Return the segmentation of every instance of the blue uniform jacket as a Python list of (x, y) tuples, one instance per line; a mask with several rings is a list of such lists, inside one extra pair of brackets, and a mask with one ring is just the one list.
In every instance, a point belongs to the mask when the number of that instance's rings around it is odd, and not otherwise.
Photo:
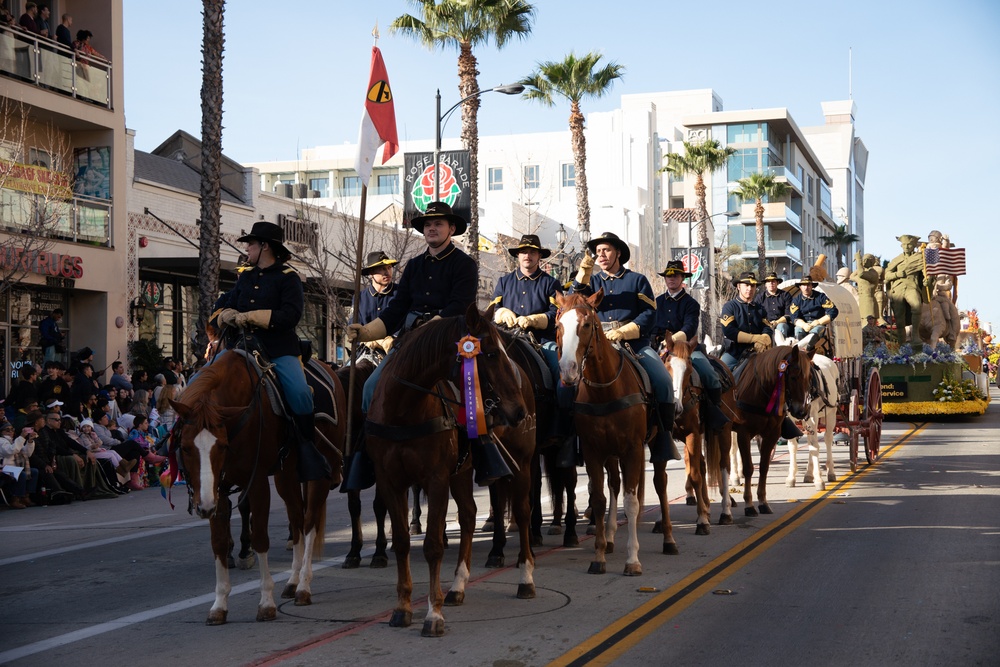
[(63, 342), (64, 336), (61, 332), (57, 321), (50, 315), (42, 320), (39, 324), (40, 335), (40, 339), (39, 343), (42, 348), (51, 347)]
[(656, 304), (655, 320), (652, 329), (653, 344), (668, 331), (675, 333), (681, 331), (685, 333), (689, 341), (694, 341), (699, 324), (700, 312), (700, 304), (688, 293), (682, 289), (676, 296), (672, 297), (666, 292), (657, 297)]
[(301, 351), (296, 328), (303, 314), (304, 304), (302, 281), (294, 269), (282, 263), (276, 263), (265, 269), (255, 267), (241, 272), (234, 288), (220, 297), (215, 304), (215, 309), (232, 308), (240, 312), (260, 310), (271, 310), (271, 315), (268, 330), (257, 329), (255, 333), (266, 351), (273, 358), (290, 355), (299, 356)]
[(524, 316), (545, 313), (549, 319), (547, 329), (537, 331), (541, 342), (553, 341), (555, 337), (555, 321), (557, 310), (555, 294), (562, 291), (557, 280), (539, 268), (532, 276), (524, 276), (519, 269), (501, 277), (498, 281), (494, 292), (493, 305), (510, 309), (518, 316)]
[(381, 318), (388, 332), (398, 331), (402, 326), (410, 312), (430, 317), (437, 315), (444, 317), (464, 315), (469, 305), (475, 303), (478, 286), (478, 267), (473, 259), (450, 243), (448, 248), (435, 257), (426, 252), (408, 261), (395, 291), (395, 296), (382, 312)]
[(617, 274), (612, 275), (601, 271), (592, 276), (589, 284), (574, 282), (572, 291), (588, 297), (603, 288), (604, 296), (598, 308), (598, 316), (603, 323), (617, 321), (621, 323), (635, 322), (640, 327), (640, 336), (636, 343), (641, 347), (649, 345), (649, 339), (655, 319), (656, 303), (650, 283), (644, 275), (622, 267)]
[[(394, 296), (396, 291), (396, 283), (391, 283), (388, 289), (384, 292), (378, 292), (371, 283), (362, 290), (361, 296), (359, 301), (358, 322), (363, 325), (367, 324), (375, 319), (379, 318)], [(390, 335), (395, 335), (395, 332), (389, 332)]]
[(765, 312), (763, 306), (756, 301), (748, 303), (734, 297), (723, 306), (720, 317), (724, 337), (729, 342), (727, 352), (738, 359), (747, 350), (753, 347), (752, 343), (738, 343), (738, 332), (753, 334), (765, 333), (773, 338), (773, 331), (765, 322)]
[(757, 294), (755, 300), (763, 306), (766, 319), (775, 325), (780, 318), (785, 318), (784, 322), (791, 323), (792, 319), (790, 309), (792, 302), (792, 296), (784, 290), (779, 289), (775, 295), (769, 295), (765, 289)]
[(807, 322), (810, 322), (820, 318), (825, 315), (829, 315), (832, 321), (838, 316), (839, 311), (827, 295), (820, 291), (814, 289), (812, 297), (807, 299), (800, 293), (793, 298), (790, 310), (793, 319), (801, 319)]

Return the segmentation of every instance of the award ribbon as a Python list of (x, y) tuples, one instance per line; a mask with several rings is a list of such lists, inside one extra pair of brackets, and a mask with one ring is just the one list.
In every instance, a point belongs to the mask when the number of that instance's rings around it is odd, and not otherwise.
[(458, 342), (458, 353), (462, 360), (463, 394), (466, 412), (466, 425), (468, 437), (474, 439), (487, 433), (485, 416), (476, 357), (481, 353), (480, 340), (468, 334)]

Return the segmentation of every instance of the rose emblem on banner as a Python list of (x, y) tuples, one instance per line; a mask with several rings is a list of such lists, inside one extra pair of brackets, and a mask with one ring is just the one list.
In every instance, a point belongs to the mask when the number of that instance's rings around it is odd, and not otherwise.
[[(411, 192), (413, 203), (420, 212), (425, 212), (429, 204), (435, 200), (434, 193), (434, 165), (432, 164), (425, 169)], [(441, 163), (439, 167), (441, 179), (440, 200), (453, 207), (461, 193), (461, 189), (456, 180), (453, 169), (449, 165)]]

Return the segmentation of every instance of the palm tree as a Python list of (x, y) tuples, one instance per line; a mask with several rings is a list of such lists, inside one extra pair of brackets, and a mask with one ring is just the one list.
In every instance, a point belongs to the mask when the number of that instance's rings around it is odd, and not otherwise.
[[(711, 250), (715, 244), (709, 245), (708, 231), (707, 190), (704, 179), (704, 175), (725, 167), (728, 159), (738, 151), (731, 147), (722, 147), (719, 141), (713, 139), (696, 144), (684, 142), (685, 154), (670, 153), (666, 156), (667, 164), (662, 170), (679, 179), (689, 174), (696, 177), (695, 189), (698, 217), (700, 221), (698, 228), (698, 245)], [(712, 289), (706, 292), (702, 318), (701, 329), (704, 335), (712, 332), (714, 320), (712, 310)]]
[(555, 96), (563, 97), (570, 102), (569, 124), (573, 151), (576, 198), (578, 213), (578, 230), (589, 234), (590, 214), (586, 169), (585, 119), (579, 105), (583, 98), (600, 98), (609, 92), (615, 81), (623, 78), (625, 67), (612, 61), (597, 69), (602, 54), (595, 52), (590, 52), (579, 58), (571, 52), (560, 62), (552, 61), (538, 63), (538, 68), (530, 75), (518, 82), (528, 88), (524, 98), (538, 101), (547, 106), (555, 106)]
[(474, 176), (470, 181), (470, 217), (468, 234), (470, 255), (478, 262), (478, 202), (478, 137), (477, 116), (479, 104), (478, 68), (473, 48), (493, 41), (499, 50), (514, 38), (524, 38), (530, 33), (535, 12), (535, 7), (523, 0), (409, 0), (419, 11), (421, 17), (405, 14), (395, 19), (390, 26), (391, 30), (413, 37), (430, 49), (455, 47), (459, 50), (458, 65), (460, 99), (472, 96), (463, 104), (461, 138), (470, 155), (470, 169)]
[(789, 191), (789, 186), (785, 183), (776, 180), (774, 175), (754, 172), (749, 177), (737, 180), (739, 188), (732, 192), (744, 202), (755, 201), (756, 236), (758, 255), (758, 271), (763, 272), (766, 266), (764, 225), (763, 221), (764, 213), (763, 201), (765, 197), (770, 201), (779, 200), (786, 196)]
[(219, 293), (221, 203), (222, 120), (223, 100), (222, 67), (224, 44), (224, 0), (203, 0), (203, 76), (201, 92), (202, 112), (201, 173), (200, 195), (199, 295), (196, 335), (196, 349), (204, 351), (208, 342), (206, 326)]
[(849, 232), (847, 225), (838, 225), (835, 229), (832, 235), (818, 237), (821, 242), (826, 246), (833, 246), (836, 250), (836, 260), (835, 262), (837, 270), (841, 268), (842, 249), (843, 249), (861, 240), (858, 235)]

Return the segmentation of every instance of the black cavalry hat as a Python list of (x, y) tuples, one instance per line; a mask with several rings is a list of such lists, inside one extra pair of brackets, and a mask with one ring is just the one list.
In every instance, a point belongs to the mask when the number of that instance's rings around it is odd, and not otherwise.
[(414, 229), (422, 234), (424, 225), (428, 219), (435, 218), (443, 218), (448, 222), (455, 225), (455, 231), (453, 236), (459, 236), (465, 233), (469, 223), (463, 218), (453, 213), (452, 208), (444, 202), (438, 201), (430, 203), (423, 215), (415, 217), (411, 221), (411, 225)]
[(601, 236), (591, 239), (587, 244), (592, 254), (596, 255), (596, 249), (599, 244), (609, 244), (616, 248), (620, 253), (619, 262), (623, 265), (629, 261), (630, 257), (630, 250), (628, 244), (623, 241), (616, 235), (610, 232), (604, 232)]
[(763, 282), (774, 281), (781, 282), (775, 271), (771, 271), (764, 277)]
[(282, 228), (275, 223), (263, 221), (258, 221), (253, 224), (251, 231), (237, 239), (238, 242), (247, 242), (254, 240), (261, 242), (266, 242), (272, 249), (276, 257), (287, 257), (291, 254), (284, 245), (284, 232)]
[(806, 273), (797, 281), (796, 285), (803, 285), (808, 284), (814, 287), (819, 284), (810, 274)]
[(508, 249), (509, 254), (516, 257), (522, 250), (528, 250), (533, 249), (539, 251), (541, 260), (551, 256), (551, 250), (542, 247), (541, 243), (538, 236), (533, 234), (526, 234), (522, 236), (518, 246)]
[(732, 281), (734, 286), (741, 283), (747, 284), (752, 286), (756, 286), (759, 284), (757, 280), (754, 272), (750, 271), (744, 271), (737, 278)]
[(398, 260), (390, 258), (384, 251), (374, 251), (368, 253), (366, 259), (366, 264), (361, 271), (361, 275), (370, 275), (376, 269), (385, 266), (392, 266), (398, 263)]
[(687, 272), (684, 268), (683, 262), (680, 260), (672, 260), (668, 262), (664, 271), (658, 273), (658, 275), (665, 277), (675, 275), (680, 275), (685, 278), (693, 276), (692, 272)]

